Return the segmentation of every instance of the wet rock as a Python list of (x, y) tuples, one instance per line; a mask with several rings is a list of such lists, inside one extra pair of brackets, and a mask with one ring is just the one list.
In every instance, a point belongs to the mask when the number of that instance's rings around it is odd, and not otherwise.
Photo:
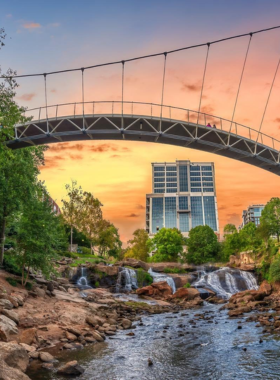
[(46, 352), (40, 352), (39, 355), (40, 360), (44, 362), (50, 362), (54, 361), (54, 358), (50, 353)]
[(91, 332), (93, 338), (97, 341), (99, 342), (103, 342), (104, 340), (104, 339), (98, 332), (94, 331)]
[(15, 368), (13, 368), (6, 364), (6, 362), (2, 359), (0, 357), (0, 379), (3, 380), (30, 380), (30, 378), (21, 371)]
[(36, 351), (36, 347), (28, 345), (24, 343), (19, 343), (21, 347), (22, 346), (28, 353), (33, 352), (35, 352)]
[(164, 281), (160, 281), (162, 282), (153, 283), (150, 285), (136, 290), (136, 293), (139, 295), (152, 297), (156, 299), (166, 299), (170, 296), (172, 295), (172, 290), (170, 286)]
[(0, 315), (0, 339), (6, 342), (10, 339), (10, 336), (17, 334), (18, 334), (18, 331), (16, 323), (12, 320), (3, 315)]
[(148, 362), (148, 366), (152, 366), (153, 364), (153, 362), (149, 357)]
[(77, 337), (81, 335), (82, 335), (82, 331), (80, 329), (73, 327), (68, 327), (67, 330), (69, 332), (77, 336)]
[(27, 355), (29, 355), (29, 358), (34, 359), (38, 359), (39, 357), (39, 352), (35, 351), (33, 352), (31, 352)]
[(66, 375), (78, 376), (84, 373), (85, 370), (80, 366), (76, 360), (69, 362), (64, 365), (58, 369), (57, 373), (59, 374)]
[(53, 363), (44, 363), (40, 366), (43, 368), (49, 370), (53, 370), (54, 368), (54, 367)]
[(105, 323), (105, 319), (97, 316), (87, 316), (86, 318), (86, 322), (90, 325), (94, 327), (98, 325), (101, 326)]
[(128, 329), (131, 328), (132, 324), (132, 322), (128, 319), (123, 319), (122, 322), (122, 326), (124, 329)]

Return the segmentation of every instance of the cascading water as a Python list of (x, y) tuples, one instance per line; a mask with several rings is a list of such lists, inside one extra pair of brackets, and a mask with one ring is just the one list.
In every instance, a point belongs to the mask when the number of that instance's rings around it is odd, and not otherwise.
[(199, 271), (199, 278), (191, 285), (197, 288), (207, 288), (214, 291), (217, 295), (221, 297), (226, 299), (230, 298), (234, 294), (246, 290), (258, 289), (258, 287), (256, 279), (252, 273), (226, 267), (214, 271), (208, 272), (204, 270)]
[(168, 283), (168, 285), (172, 288), (172, 292), (174, 293), (176, 292), (176, 288), (175, 283), (173, 279), (173, 278), (161, 273), (157, 273), (152, 270), (152, 268), (151, 267), (148, 271), (149, 274), (153, 277), (153, 281), (156, 282), (164, 281)]
[(77, 286), (82, 289), (89, 289), (92, 287), (88, 285), (87, 275), (86, 272), (86, 268), (82, 267), (81, 268), (81, 276), (78, 280), (77, 282)]
[(117, 292), (124, 291), (130, 291), (134, 290), (138, 288), (137, 277), (136, 271), (132, 269), (124, 267), (120, 269), (116, 285), (116, 290)]

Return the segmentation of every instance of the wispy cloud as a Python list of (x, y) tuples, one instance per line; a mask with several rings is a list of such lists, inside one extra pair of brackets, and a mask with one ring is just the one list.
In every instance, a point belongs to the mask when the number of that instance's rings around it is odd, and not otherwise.
[(23, 28), (26, 29), (31, 30), (41, 28), (41, 24), (34, 22), (27, 22), (23, 24)]
[(134, 218), (139, 217), (139, 215), (134, 213), (131, 213), (131, 214), (124, 216), (127, 218)]
[(201, 90), (201, 82), (199, 81), (200, 82), (192, 83), (188, 83), (182, 82), (182, 85), (181, 90), (184, 91), (193, 92), (197, 92)]
[(18, 97), (18, 99), (20, 99), (24, 101), (30, 101), (37, 95), (34, 93), (26, 93), (28, 94), (24, 94)]

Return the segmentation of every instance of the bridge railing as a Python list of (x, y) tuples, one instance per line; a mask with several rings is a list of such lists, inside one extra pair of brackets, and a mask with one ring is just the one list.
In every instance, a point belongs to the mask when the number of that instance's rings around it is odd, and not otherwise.
[(254, 129), (239, 123), (233, 122), (227, 119), (217, 116), (184, 108), (154, 103), (148, 103), (128, 101), (91, 101), (82, 103), (84, 102), (67, 103), (35, 108), (26, 110), (25, 117), (32, 117), (32, 121), (41, 121), (49, 119), (58, 119), (71, 117), (75, 118), (92, 115), (93, 117), (98, 115), (119, 116), (126, 116), (150, 118), (164, 119), (177, 122), (187, 123), (196, 126), (205, 126), (209, 123), (216, 126), (216, 128), (225, 132), (245, 138), (276, 150), (280, 151), (280, 141), (264, 133), (260, 133)]

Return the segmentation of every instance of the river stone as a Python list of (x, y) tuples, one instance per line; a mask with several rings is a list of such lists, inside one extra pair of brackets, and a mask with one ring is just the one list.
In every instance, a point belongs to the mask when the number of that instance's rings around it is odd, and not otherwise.
[(131, 328), (132, 324), (132, 322), (128, 319), (124, 318), (122, 321), (122, 326), (124, 329), (128, 329)]
[(94, 339), (98, 341), (99, 342), (103, 342), (104, 340), (104, 338), (96, 331), (92, 331), (91, 333)]
[(68, 327), (67, 330), (69, 332), (77, 336), (77, 337), (81, 335), (82, 335), (82, 331), (80, 329), (73, 327)]
[(37, 295), (38, 296), (44, 298), (45, 298), (46, 294), (45, 290), (41, 288), (37, 287), (36, 287), (35, 291)]
[(46, 352), (40, 352), (39, 355), (40, 360), (44, 362), (50, 362), (54, 361), (54, 358), (50, 353)]
[(44, 363), (40, 366), (43, 368), (49, 370), (53, 370), (54, 368), (54, 367), (53, 363)]
[(71, 341), (73, 341), (77, 340), (77, 336), (67, 331), (66, 332), (65, 334), (67, 339)]
[(36, 347), (28, 345), (24, 343), (19, 343), (28, 353), (33, 352), (37, 351), (36, 350)]
[(17, 313), (11, 310), (6, 309), (2, 309), (1, 313), (12, 320), (17, 324), (19, 323), (19, 317)]
[(103, 318), (96, 316), (87, 316), (86, 318), (86, 322), (91, 325), (94, 326), (98, 325), (101, 326), (102, 326), (104, 322), (105, 323), (106, 320)]
[(85, 370), (80, 366), (76, 360), (69, 362), (64, 365), (58, 369), (57, 373), (59, 374), (66, 375), (78, 376), (84, 373)]
[(13, 305), (9, 300), (5, 299), (0, 299), (0, 307), (4, 308), (2, 309), (6, 309), (10, 310), (13, 309)]
[(39, 352), (37, 351), (33, 351), (35, 352), (29, 352), (29, 357), (32, 359), (38, 359), (39, 357)]
[(13, 297), (17, 302), (19, 306), (23, 306), (24, 302), (24, 300), (22, 296), (18, 294), (12, 294)]
[[(25, 372), (27, 368), (29, 362), (29, 358), (27, 353), (25, 349), (23, 347), (16, 343), (11, 342), (7, 343), (1, 342), (0, 345), (0, 358), (4, 360), (6, 363), (8, 365), (23, 372)], [(0, 375), (0, 379), (2, 379), (1, 377)]]
[(11, 334), (12, 335), (18, 334), (18, 330), (15, 322), (3, 315), (0, 315), (0, 339), (6, 342), (9, 340)]
[(0, 358), (0, 379), (3, 380), (31, 380), (30, 378), (21, 371), (15, 368), (13, 368), (7, 365), (4, 360)]

